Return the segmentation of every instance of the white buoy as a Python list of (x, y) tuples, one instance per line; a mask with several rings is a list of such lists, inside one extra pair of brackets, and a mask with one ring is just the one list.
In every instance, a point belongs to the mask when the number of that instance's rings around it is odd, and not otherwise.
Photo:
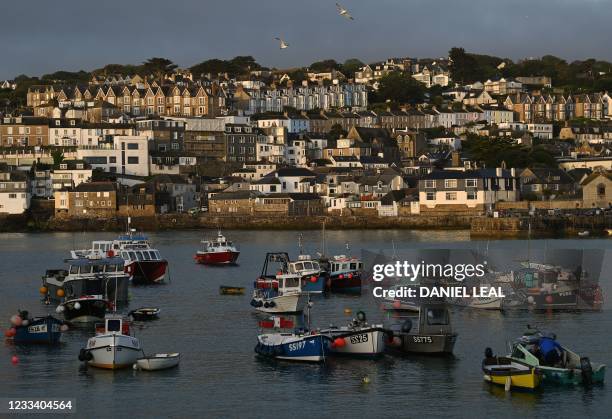
[(81, 304), (78, 302), (77, 301), (74, 305), (74, 307), (77, 311), (78, 310), (81, 308)]

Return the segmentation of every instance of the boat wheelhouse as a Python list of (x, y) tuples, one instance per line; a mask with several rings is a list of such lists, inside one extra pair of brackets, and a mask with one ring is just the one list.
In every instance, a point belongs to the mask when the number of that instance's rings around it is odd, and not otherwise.
[(124, 260), (119, 257), (100, 257), (91, 254), (90, 257), (75, 258), (66, 260), (69, 269), (61, 269), (47, 270), (42, 280), (43, 284), (41, 291), (47, 301), (60, 301), (78, 298), (84, 295), (100, 295), (109, 300), (115, 301), (119, 304), (128, 303), (128, 293), (129, 275), (124, 272)]
[(254, 282), (254, 290), (251, 305), (260, 311), (270, 313), (280, 313), (299, 312), (303, 311), (308, 299), (308, 293), (303, 292), (302, 287), (302, 277), (298, 274), (288, 274), (289, 258), (287, 252), (272, 252), (266, 254), (266, 258), (260, 275)]
[(363, 263), (359, 258), (343, 255), (337, 255), (327, 259), (320, 260), (329, 274), (329, 289), (331, 292), (346, 293), (360, 293), (362, 284)]

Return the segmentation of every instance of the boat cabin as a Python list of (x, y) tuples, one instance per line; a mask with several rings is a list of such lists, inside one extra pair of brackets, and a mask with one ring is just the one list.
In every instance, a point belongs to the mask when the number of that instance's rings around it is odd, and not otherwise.
[(309, 260), (300, 260), (300, 261), (289, 263), (288, 268), (288, 274), (301, 274), (318, 272), (322, 269), (317, 261)]
[(329, 261), (330, 269), (330, 274), (337, 274), (344, 273), (357, 272), (363, 270), (363, 263), (357, 258), (352, 257), (348, 257), (341, 255), (343, 256), (337, 256)]
[(111, 257), (109, 258), (85, 258), (71, 259), (67, 260), (69, 266), (68, 273), (68, 277), (73, 276), (94, 276), (98, 274), (105, 273), (111, 274), (124, 273), (124, 260), (119, 257)]
[(405, 317), (404, 324), (406, 324), (407, 320), (410, 320), (411, 326), (409, 330), (403, 329), (402, 331), (411, 334), (451, 334), (453, 333), (451, 324), (450, 313), (445, 304), (426, 304), (428, 303), (419, 305), (419, 312), (412, 313)]
[(106, 316), (104, 323), (95, 323), (95, 331), (97, 335), (104, 334), (118, 334), (129, 335), (130, 331), (129, 322), (119, 316), (111, 316)]
[(202, 240), (201, 242), (203, 246), (203, 250), (207, 252), (216, 252), (225, 251), (229, 247), (233, 247), (233, 242), (229, 241), (222, 235), (218, 235), (216, 239), (212, 240)]

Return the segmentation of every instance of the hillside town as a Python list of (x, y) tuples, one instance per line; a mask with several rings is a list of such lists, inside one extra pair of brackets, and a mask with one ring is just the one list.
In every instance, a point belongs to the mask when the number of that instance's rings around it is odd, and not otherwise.
[[(0, 215), (19, 215), (44, 207), (54, 219), (107, 219), (117, 217), (154, 217), (161, 214), (181, 213), (199, 217), (349, 216), (388, 217), (466, 216), (499, 217), (562, 210), (584, 214), (604, 212), (612, 207), (612, 92), (570, 92), (555, 85), (555, 79), (541, 74), (503, 75), (504, 62), (497, 65), (499, 73), (486, 79), (465, 81), (456, 68), (458, 59), (390, 58), (382, 62), (357, 66), (349, 73), (334, 65), (288, 71), (258, 68), (237, 74), (197, 72), (172, 66), (151, 74), (93, 73), (80, 84), (46, 79), (44, 84), (27, 84), (24, 103), (7, 101), (0, 109)], [(0, 91), (17, 91), (20, 81), (0, 81)], [(406, 87), (410, 92), (404, 97), (393, 95)]]

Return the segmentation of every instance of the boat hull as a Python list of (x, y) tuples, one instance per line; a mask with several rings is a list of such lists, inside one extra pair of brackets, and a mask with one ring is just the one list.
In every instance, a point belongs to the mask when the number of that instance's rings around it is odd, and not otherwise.
[(578, 307), (578, 295), (577, 290), (570, 290), (554, 293), (546, 293), (544, 292), (536, 294), (528, 294), (528, 301), (532, 304), (535, 309), (572, 309)]
[(485, 372), (484, 377), (485, 381), (498, 385), (507, 386), (508, 384), (508, 380), (510, 380), (510, 387), (528, 390), (534, 390), (541, 384), (542, 378), (539, 374), (536, 373), (535, 368), (530, 371), (511, 374), (496, 375)]
[[(65, 320), (74, 323), (85, 323), (103, 320), (108, 308), (107, 302), (105, 300), (95, 299), (80, 299), (78, 300), (72, 300), (62, 304), (64, 308), (63, 313)], [(81, 307), (76, 306), (77, 302)]]
[(140, 345), (137, 339), (126, 335), (114, 335), (101, 335), (88, 339), (87, 351), (91, 354), (91, 359), (87, 361), (89, 366), (106, 369), (118, 369), (131, 367), (138, 359), (142, 354)]
[(412, 353), (435, 354), (451, 354), (453, 351), (457, 336), (456, 334), (445, 334), (439, 335), (431, 334), (427, 335), (423, 334), (411, 334), (400, 334), (401, 345), (397, 348), (403, 352)]
[(335, 293), (339, 293), (360, 294), (362, 286), (361, 277), (361, 273), (350, 273), (352, 274), (332, 275), (330, 277), (329, 286), (329, 290)]
[(154, 356), (138, 359), (136, 362), (137, 367), (143, 370), (152, 371), (172, 368), (178, 366), (180, 359), (180, 354), (159, 354)]
[(13, 339), (14, 342), (20, 344), (55, 344), (59, 342), (62, 333), (60, 328), (62, 324), (61, 321), (49, 315), (48, 317), (31, 320), (27, 326), (20, 326), (16, 327), (16, 333)]
[(235, 264), (239, 256), (240, 252), (236, 251), (226, 251), (222, 252), (197, 252), (195, 256), (196, 263), (207, 265), (214, 265)]
[(313, 276), (306, 276), (302, 278), (302, 291), (306, 292), (315, 293), (323, 293), (326, 287), (327, 277), (324, 275), (316, 275), (316, 282), (312, 280)]
[(138, 285), (154, 284), (163, 282), (166, 276), (168, 262), (165, 260), (142, 260), (140, 261), (131, 261), (125, 268), (126, 272), (130, 274), (132, 278), (132, 283)]
[[(542, 373), (544, 384), (559, 385), (579, 385), (583, 383), (582, 371), (579, 369), (565, 369), (541, 366), (536, 368)], [(602, 384), (605, 380), (605, 375), (606, 365), (601, 365), (595, 366), (594, 364), (593, 372), (591, 380), (593, 384)]]
[(304, 293), (295, 293), (293, 294), (287, 294), (280, 296), (265, 298), (254, 297), (251, 303), (257, 310), (266, 313), (294, 313), (303, 311), (308, 301), (308, 295)]
[(298, 336), (290, 334), (270, 334), (258, 336), (258, 342), (255, 348), (255, 352), (259, 355), (276, 359), (283, 360), (305, 362), (320, 362), (324, 361), (329, 352), (331, 341), (328, 337), (320, 334), (314, 335), (306, 335)]
[[(332, 354), (336, 355), (359, 356), (371, 357), (381, 355), (385, 349), (385, 333), (383, 329), (375, 328), (377, 329), (368, 329), (351, 331), (335, 330), (322, 331), (330, 336), (332, 343), (330, 350)], [(335, 345), (335, 341), (340, 338), (345, 342), (342, 346)]]

